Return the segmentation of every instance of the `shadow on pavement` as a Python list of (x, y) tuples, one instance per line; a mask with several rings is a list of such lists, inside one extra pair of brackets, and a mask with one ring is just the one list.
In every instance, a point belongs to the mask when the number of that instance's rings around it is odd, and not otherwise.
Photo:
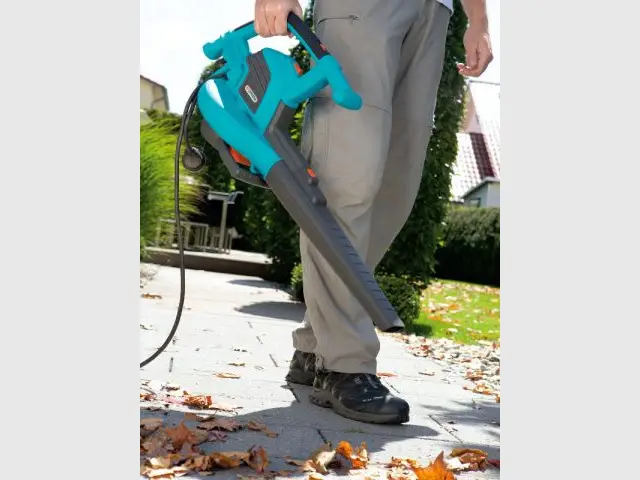
[(259, 302), (237, 307), (235, 310), (241, 313), (263, 317), (265, 317), (282, 320), (286, 320), (298, 322), (302, 321), (306, 308), (304, 304), (300, 303), (287, 302), (269, 301)]
[(243, 286), (254, 288), (271, 289), (278, 291), (287, 292), (282, 286), (275, 283), (264, 280), (257, 278), (244, 278), (242, 279), (236, 279), (226, 282), (232, 285)]
[[(204, 453), (232, 451), (245, 451), (255, 446), (264, 447), (270, 460), (269, 471), (296, 470), (294, 466), (287, 464), (286, 457), (302, 460), (310, 458), (313, 452), (329, 441), (334, 448), (340, 441), (347, 441), (357, 448), (362, 441), (366, 442), (371, 462), (383, 464), (391, 460), (392, 456), (403, 456), (416, 459), (421, 462), (432, 460), (443, 450), (447, 456), (454, 447), (477, 448), (486, 451), (492, 459), (500, 459), (500, 447), (476, 443), (458, 442), (427, 426), (412, 424), (397, 426), (369, 425), (344, 419), (331, 411), (319, 408), (306, 403), (293, 401), (291, 404), (234, 415), (221, 413), (215, 416), (222, 418), (230, 418), (243, 426), (252, 421), (264, 424), (270, 431), (279, 434), (271, 439), (265, 433), (244, 428), (231, 432), (224, 432), (225, 439), (209, 441), (198, 446)], [(186, 418), (182, 406), (159, 411), (148, 410), (141, 405), (140, 418), (156, 417), (164, 418), (165, 426), (176, 426), (183, 422), (191, 429), (195, 429), (199, 422)], [(248, 468), (236, 468), (230, 470), (216, 471), (216, 478), (237, 478), (237, 475), (252, 473)], [(499, 478), (499, 470), (477, 475), (474, 479)], [(206, 416), (215, 412), (190, 410), (194, 413)], [(307, 477), (308, 473), (297, 472), (293, 477)], [(347, 474), (346, 470), (335, 474)]]

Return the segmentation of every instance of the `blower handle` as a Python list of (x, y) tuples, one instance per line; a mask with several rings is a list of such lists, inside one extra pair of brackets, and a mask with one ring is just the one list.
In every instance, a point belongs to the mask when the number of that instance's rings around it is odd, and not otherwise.
[[(300, 78), (301, 82), (290, 93), (288, 100), (292, 103), (298, 104), (314, 95), (319, 90), (328, 84), (331, 88), (333, 100), (342, 107), (353, 110), (358, 110), (362, 105), (362, 99), (351, 87), (340, 66), (321, 41), (302, 19), (294, 13), (290, 13), (287, 19), (289, 31), (297, 38), (310, 55), (316, 65)], [(249, 55), (248, 41), (257, 36), (254, 23), (250, 21), (234, 30), (228, 34), (241, 41), (241, 48), (228, 54), (237, 54), (242, 51), (244, 55)], [(216, 60), (225, 54), (224, 47), (229, 45), (224, 37), (203, 46), (203, 53), (211, 60)]]

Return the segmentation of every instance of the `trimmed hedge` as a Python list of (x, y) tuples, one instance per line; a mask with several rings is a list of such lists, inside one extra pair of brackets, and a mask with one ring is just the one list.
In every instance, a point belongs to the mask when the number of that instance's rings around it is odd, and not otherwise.
[[(389, 275), (377, 274), (376, 277), (380, 287), (385, 294), (408, 329), (415, 321), (419, 317), (420, 311), (420, 293), (412, 284), (404, 278)], [(297, 264), (293, 269), (291, 274), (290, 293), (293, 299), (300, 302), (304, 302), (302, 271), (302, 264)]]
[(436, 251), (436, 274), (438, 278), (462, 281), (486, 285), (500, 286), (500, 210), (496, 208), (479, 208), (457, 207), (451, 209), (447, 217), (443, 231), (442, 246)]

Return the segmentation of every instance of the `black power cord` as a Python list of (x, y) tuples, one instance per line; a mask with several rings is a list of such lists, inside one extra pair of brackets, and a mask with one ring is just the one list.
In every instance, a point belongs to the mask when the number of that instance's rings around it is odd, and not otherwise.
[[(201, 82), (192, 93), (186, 103), (181, 122), (175, 153), (174, 187), (175, 219), (176, 225), (180, 264), (180, 292), (179, 303), (175, 319), (171, 330), (164, 343), (159, 347), (155, 353), (139, 364), (141, 369), (142, 368), (157, 358), (167, 347), (175, 335), (181, 319), (184, 304), (185, 294), (185, 276), (184, 255), (183, 240), (180, 219), (179, 197), (180, 163), (180, 155), (183, 139), (189, 149), (190, 147), (188, 140), (188, 125), (197, 105), (197, 96), (200, 89), (205, 82)], [(215, 75), (206, 80), (224, 77), (224, 75)]]

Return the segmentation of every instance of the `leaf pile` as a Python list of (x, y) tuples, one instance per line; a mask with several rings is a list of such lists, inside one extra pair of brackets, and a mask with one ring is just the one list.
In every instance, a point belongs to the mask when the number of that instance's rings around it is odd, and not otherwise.
[(221, 430), (232, 432), (244, 427), (232, 419), (209, 417), (201, 417), (187, 413), (184, 418), (199, 421), (195, 429), (187, 427), (184, 422), (174, 427), (165, 427), (163, 418), (146, 418), (140, 420), (140, 452), (142, 457), (141, 474), (153, 479), (170, 480), (191, 472), (197, 472), (204, 475), (212, 474), (217, 470), (235, 468), (246, 465), (260, 473), (264, 472), (269, 463), (267, 452), (263, 447), (255, 446), (245, 451), (216, 451), (205, 454), (197, 445), (223, 439), (227, 436)]
[(196, 409), (230, 412), (235, 412), (243, 407), (226, 404), (214, 401), (210, 395), (196, 394), (192, 394), (176, 385), (170, 385), (154, 381), (143, 381), (142, 386), (148, 388), (141, 388), (140, 393), (140, 401), (145, 402), (150, 402), (168, 406), (169, 404), (180, 405)]
[(408, 344), (410, 353), (417, 357), (426, 357), (434, 359), (436, 363), (472, 383), (462, 388), (483, 395), (494, 396), (499, 404), (500, 386), (500, 344), (480, 340), (477, 345), (464, 345), (445, 338), (435, 339), (420, 337), (415, 335), (395, 334), (388, 334)]
[[(195, 428), (188, 428), (184, 422), (172, 427), (164, 426), (164, 418), (145, 418), (140, 421), (141, 474), (151, 479), (170, 480), (194, 472), (204, 475), (213, 475), (216, 471), (248, 466), (256, 472), (256, 476), (239, 476), (241, 480), (266, 480), (281, 476), (289, 476), (297, 472), (308, 474), (308, 480), (322, 480), (327, 473), (348, 470), (351, 476), (359, 472), (365, 475), (365, 479), (378, 478), (389, 480), (455, 480), (454, 472), (482, 471), (491, 466), (499, 468), (499, 460), (488, 459), (487, 453), (477, 449), (454, 449), (446, 460), (443, 452), (429, 465), (423, 466), (413, 459), (395, 457), (387, 464), (371, 464), (366, 441), (356, 448), (346, 441), (341, 441), (334, 449), (331, 443), (324, 444), (305, 459), (295, 459), (285, 456), (285, 461), (297, 469), (279, 471), (267, 470), (269, 463), (267, 452), (263, 447), (254, 446), (245, 451), (214, 451), (206, 454), (198, 446), (204, 443), (225, 439), (227, 434), (244, 428), (265, 433), (269, 437), (276, 436), (265, 425), (253, 420), (244, 425), (231, 418), (220, 418), (213, 415), (199, 415), (188, 411), (184, 419), (198, 422)], [(374, 473), (375, 467), (381, 467), (384, 471)]]

